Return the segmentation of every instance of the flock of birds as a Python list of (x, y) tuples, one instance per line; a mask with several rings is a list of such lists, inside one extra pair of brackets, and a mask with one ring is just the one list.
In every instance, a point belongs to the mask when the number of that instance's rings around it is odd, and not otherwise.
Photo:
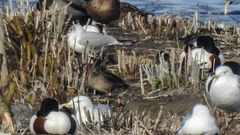
[[(224, 62), (224, 58), (220, 51), (215, 45), (213, 38), (209, 36), (199, 36), (196, 42), (190, 45), (187, 45), (184, 52), (181, 54), (180, 59), (183, 63), (188, 64), (191, 62), (195, 62), (199, 67), (201, 69), (206, 69), (212, 74), (208, 77), (205, 85), (206, 91), (210, 98), (212, 104), (223, 110), (228, 113), (237, 112), (240, 108), (240, 78), (239, 74), (240, 70), (240, 64), (236, 62), (230, 61), (232, 62)], [(206, 135), (219, 134), (220, 132), (217, 121), (211, 114), (207, 106), (198, 104), (193, 107), (192, 114), (187, 116), (183, 119), (182, 124), (177, 134), (202, 134)], [(192, 59), (188, 61), (189, 56), (186, 56), (190, 54)], [(187, 52), (191, 50), (191, 53)]]
[[(240, 65), (235, 62), (228, 62), (224, 63), (224, 57), (215, 45), (214, 39), (210, 36), (199, 36), (195, 42), (186, 46), (184, 51), (180, 54), (180, 61), (184, 67), (193, 62), (197, 64), (202, 69), (206, 69), (214, 74), (209, 76), (206, 82), (206, 91), (209, 95), (212, 104), (229, 113), (238, 111), (240, 108)], [(42, 102), (41, 109), (31, 118), (29, 126), (32, 134), (76, 134), (79, 128), (81, 123), (86, 124), (91, 121), (96, 124), (104, 121), (103, 115), (111, 116), (113, 112), (111, 107), (105, 104), (93, 105), (91, 100), (88, 96), (80, 95), (75, 97), (66, 104), (59, 104), (55, 99), (47, 98)], [(102, 26), (98, 22), (84, 26), (77, 24), (73, 25), (68, 34), (68, 45), (76, 52), (81, 53), (85, 50), (93, 49), (98, 52), (99, 52), (103, 46), (119, 44), (119, 41), (112, 36), (108, 35)], [(204, 135), (216, 134), (220, 132), (216, 119), (212, 116), (208, 107), (202, 104), (198, 104), (193, 107), (192, 114), (188, 115), (183, 119), (182, 124), (177, 134), (206, 134)], [(109, 23), (109, 18), (116, 19), (116, 16), (119, 16), (119, 11), (114, 10), (119, 7), (119, 0), (105, 0), (101, 1), (100, 7), (106, 6), (105, 8), (110, 7), (114, 7), (115, 9), (110, 9), (106, 12), (101, 11), (97, 13), (92, 10), (94, 6), (99, 4), (99, 0), (91, 0), (87, 1), (83, 0), (71, 0), (71, 4), (68, 8), (68, 12), (74, 14), (69, 14), (75, 18), (76, 16), (81, 14), (82, 17), (89, 16), (94, 20), (101, 23)], [(115, 87), (115, 83), (119, 87), (126, 87), (124, 81), (119, 78), (116, 82), (111, 82), (111, 85), (98, 91), (107, 92), (106, 89)], [(45, 7), (50, 8), (54, 4), (66, 5), (70, 4), (64, 0), (48, 0)], [(100, 76), (97, 70), (104, 71), (99, 66), (92, 78), (89, 78), (89, 82), (97, 82), (93, 79)], [(113, 76), (116, 78), (114, 74), (104, 72), (103, 74), (108, 74), (108, 79), (105, 81), (114, 80), (110, 77)], [(42, 0), (39, 0), (37, 7), (42, 8)], [(74, 113), (68, 108), (71, 108), (76, 112)], [(103, 16), (99, 17), (101, 12)], [(103, 80), (107, 77), (104, 75)], [(107, 14), (111, 11), (111, 15)], [(81, 10), (75, 11), (80, 8)], [(90, 116), (91, 120), (87, 117)]]

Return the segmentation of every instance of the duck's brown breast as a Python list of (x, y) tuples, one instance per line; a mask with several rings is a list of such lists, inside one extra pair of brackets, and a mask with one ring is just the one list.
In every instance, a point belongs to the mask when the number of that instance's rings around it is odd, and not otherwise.
[(97, 21), (98, 22), (106, 24), (114, 20), (119, 18), (120, 14), (120, 4), (119, 0), (90, 0), (87, 4), (86, 8), (87, 14), (91, 16), (93, 20)]

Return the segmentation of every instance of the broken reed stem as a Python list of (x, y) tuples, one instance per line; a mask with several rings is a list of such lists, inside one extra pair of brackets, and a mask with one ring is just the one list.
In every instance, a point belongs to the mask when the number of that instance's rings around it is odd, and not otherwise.
[(211, 19), (212, 21), (211, 12), (208, 12), (209, 17), (208, 24), (208, 30), (212, 29), (211, 28), (211, 21), (212, 23)]
[(157, 29), (158, 35), (161, 35), (162, 33), (161, 29), (162, 31), (162, 23), (163, 21), (161, 16), (158, 20), (158, 31)]
[(161, 122), (161, 118), (163, 110), (163, 105), (160, 105), (160, 110), (156, 121), (155, 122), (154, 126), (154, 130), (157, 130), (157, 128), (160, 122)]
[(211, 105), (210, 105), (206, 96), (206, 93), (203, 94), (203, 95), (208, 107), (208, 109), (209, 107), (212, 113), (213, 113)]
[(47, 81), (46, 80), (46, 67), (47, 59), (48, 45), (49, 39), (50, 35), (49, 37), (50, 33), (48, 31), (47, 36), (47, 38), (45, 50), (44, 62), (43, 75), (43, 82)]
[(121, 52), (120, 50), (117, 50), (118, 58), (118, 72), (122, 73), (122, 65), (121, 67), (122, 63), (122, 59), (121, 55), (122, 57)]
[(140, 76), (141, 90), (142, 95), (146, 94), (145, 93), (143, 81), (142, 69), (142, 65), (140, 65), (139, 68)]
[(139, 126), (143, 127), (144, 130), (150, 135), (153, 133), (151, 132), (147, 129), (147, 127), (141, 122), (143, 121), (140, 121), (136, 116), (134, 117), (135, 119), (139, 124)]
[(86, 69), (83, 74), (82, 79), (83, 79), (79, 90), (78, 93), (82, 93), (80, 92), (85, 93), (84, 90), (84, 85), (86, 77), (87, 71)]
[(140, 16), (137, 22), (145, 34), (145, 35), (149, 34), (147, 32), (140, 21), (141, 17)]

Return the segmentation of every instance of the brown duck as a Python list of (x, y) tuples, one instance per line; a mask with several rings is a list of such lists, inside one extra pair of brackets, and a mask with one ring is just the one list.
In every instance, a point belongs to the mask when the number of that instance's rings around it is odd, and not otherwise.
[(99, 22), (104, 24), (108, 24), (110, 22), (119, 18), (120, 14), (120, 4), (119, 0), (89, 0), (87, 3), (86, 9), (87, 13), (94, 21)]
[(104, 68), (100, 66), (96, 66), (89, 72), (88, 79), (88, 85), (92, 88), (98, 91), (106, 93), (117, 88), (124, 88), (124, 89), (128, 87), (128, 86), (121, 78), (114, 74), (110, 72)]

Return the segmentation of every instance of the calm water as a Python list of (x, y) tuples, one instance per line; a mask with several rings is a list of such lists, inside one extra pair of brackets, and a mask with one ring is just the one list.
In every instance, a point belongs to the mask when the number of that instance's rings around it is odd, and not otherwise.
[[(144, 11), (153, 13), (157, 16), (161, 16), (167, 13), (167, 14), (171, 14), (174, 16), (180, 16), (186, 18), (191, 18), (194, 14), (194, 12), (199, 11), (200, 13), (200, 18), (203, 20), (209, 20), (209, 14), (207, 13), (211, 12), (212, 16), (211, 16), (213, 20), (221, 22), (225, 22), (228, 24), (234, 25), (236, 22), (240, 21), (240, 11), (239, 6), (240, 8), (240, 3), (238, 2), (234, 2), (233, 4), (229, 5), (228, 13), (230, 13), (228, 15), (224, 15), (224, 9), (226, 0), (119, 0), (122, 2), (128, 2), (134, 5), (140, 9)], [(8, 0), (0, 0), (0, 1), (6, 5), (8, 4)], [(38, 0), (29, 0), (32, 4), (33, 5)], [(12, 0), (14, 4), (16, 4), (16, 0)]]
[(165, 14), (166, 13), (171, 14), (174, 16), (180, 16), (186, 18), (191, 18), (194, 14), (194, 12), (199, 11), (200, 13), (200, 18), (203, 20), (209, 20), (209, 14), (207, 13), (211, 12), (211, 16), (213, 20), (221, 22), (225, 22), (228, 24), (234, 25), (236, 22), (240, 21), (240, 11), (239, 6), (240, 8), (240, 3), (238, 2), (234, 2), (233, 4), (229, 5), (228, 11), (228, 15), (224, 15), (224, 9), (226, 0), (120, 0), (123, 2), (128, 2), (143, 10), (143, 11), (150, 12), (154, 13), (157, 16), (161, 16)]

